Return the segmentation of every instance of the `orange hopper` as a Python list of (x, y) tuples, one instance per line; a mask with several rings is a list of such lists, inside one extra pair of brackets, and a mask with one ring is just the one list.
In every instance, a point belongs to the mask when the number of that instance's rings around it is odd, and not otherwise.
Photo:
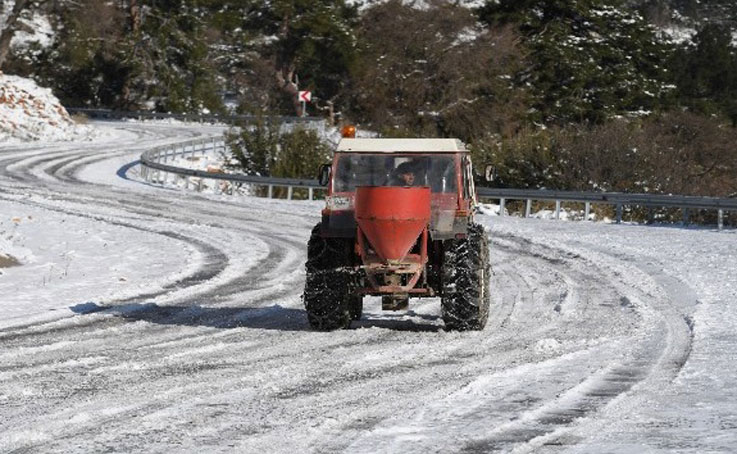
[(355, 215), (359, 227), (378, 256), (385, 261), (400, 261), (404, 259), (430, 220), (430, 189), (426, 187), (357, 187), (355, 201)]

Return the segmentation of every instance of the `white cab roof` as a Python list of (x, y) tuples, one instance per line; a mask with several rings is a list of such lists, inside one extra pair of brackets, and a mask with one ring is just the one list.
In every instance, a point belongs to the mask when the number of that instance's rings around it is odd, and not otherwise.
[(440, 152), (444, 153), (463, 152), (467, 151), (463, 143), (457, 139), (419, 139), (413, 138), (409, 139), (405, 138), (344, 138), (339, 142), (336, 152), (343, 152), (396, 153), (405, 152)]

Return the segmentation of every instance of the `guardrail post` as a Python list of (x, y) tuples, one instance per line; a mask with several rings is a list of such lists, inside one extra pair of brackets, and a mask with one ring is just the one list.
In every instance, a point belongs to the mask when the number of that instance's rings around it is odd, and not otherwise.
[(722, 230), (723, 228), (723, 219), (724, 213), (723, 209), (719, 209), (718, 212), (718, 230)]
[(653, 224), (654, 222), (654, 210), (652, 207), (648, 207), (647, 222), (647, 224)]
[(682, 208), (683, 216), (683, 225), (685, 226), (689, 224), (689, 218), (690, 213), (688, 208)]
[(268, 197), (269, 199), (273, 198), (273, 185), (271, 184), (269, 185), (268, 186)]
[(525, 214), (525, 218), (529, 218), (531, 214), (531, 205), (532, 201), (531, 199), (527, 199), (526, 201)]
[(198, 192), (202, 192), (203, 186), (203, 181), (204, 179), (200, 177), (198, 184), (198, 189), (197, 187)]
[(555, 203), (555, 219), (557, 220), (561, 219), (560, 218), (561, 201), (556, 199)]
[(288, 193), (287, 198), (288, 200), (292, 200), (293, 194), (293, 188), (292, 186), (288, 186)]
[(505, 198), (500, 198), (500, 207), (499, 214), (500, 216), (504, 216), (505, 208), (505, 202), (506, 202)]
[(311, 202), (314, 198), (314, 188), (310, 187), (309, 189), (308, 187), (308, 198)]
[(589, 202), (585, 202), (584, 219), (584, 220), (589, 221), (591, 203)]
[(616, 207), (616, 223), (619, 224), (621, 223), (622, 219), (622, 215), (623, 209), (622, 204), (617, 204)]

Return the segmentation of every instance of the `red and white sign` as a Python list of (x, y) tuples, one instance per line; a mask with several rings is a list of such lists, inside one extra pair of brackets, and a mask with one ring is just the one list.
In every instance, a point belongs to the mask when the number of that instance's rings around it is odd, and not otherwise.
[(311, 102), (311, 91), (299, 91), (298, 93), (298, 97), (299, 101), (304, 102)]

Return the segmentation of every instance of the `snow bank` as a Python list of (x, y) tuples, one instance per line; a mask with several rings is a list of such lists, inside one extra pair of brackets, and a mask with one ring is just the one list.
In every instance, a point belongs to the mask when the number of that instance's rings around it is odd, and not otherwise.
[(92, 128), (78, 124), (72, 119), (56, 97), (52, 94), (50, 89), (40, 87), (32, 80), (0, 73), (0, 142), (7, 143), (37, 141), (55, 141), (86, 140), (92, 137), (93, 132)]

